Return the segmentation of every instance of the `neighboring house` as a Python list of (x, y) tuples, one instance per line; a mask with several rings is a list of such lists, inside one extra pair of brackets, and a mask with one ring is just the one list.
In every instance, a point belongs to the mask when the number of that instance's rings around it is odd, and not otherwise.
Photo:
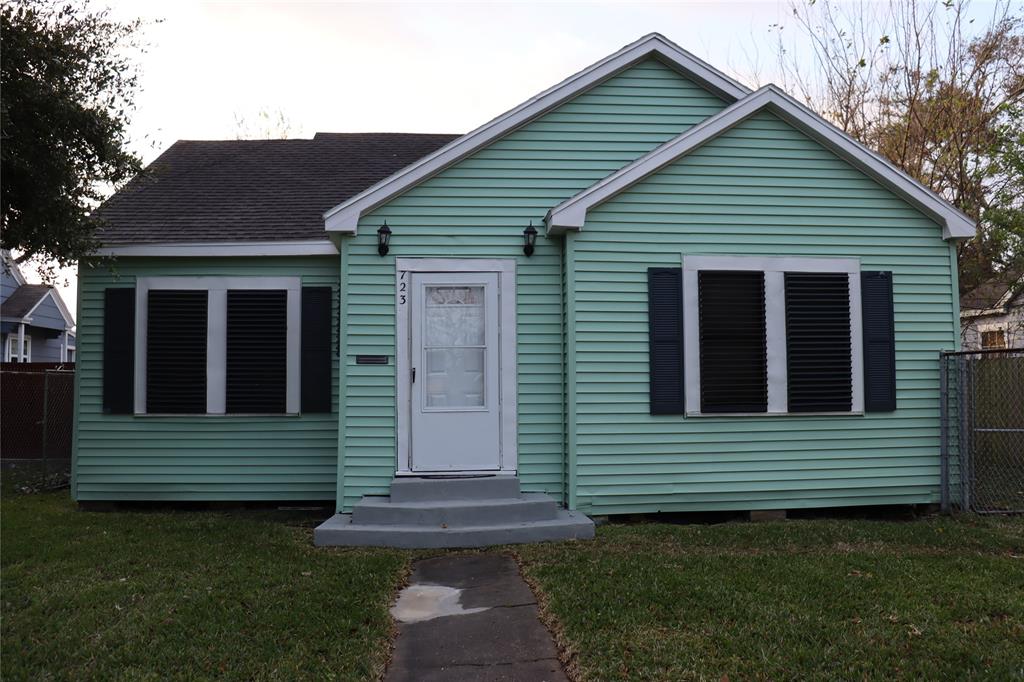
[[(417, 527), (389, 533), (389, 525), (424, 521), (436, 532), (466, 534), (451, 543), (521, 539), (515, 522), (535, 512), (553, 537), (582, 534), (579, 514), (772, 509), (938, 502), (940, 493), (938, 352), (958, 345), (956, 242), (974, 235), (973, 221), (771, 85), (753, 93), (655, 33), (639, 40), (464, 136), (321, 134), (310, 140), (178, 142), (103, 208), (105, 253), (117, 256), (116, 270), (80, 268), (78, 433), (73, 494), (77, 500), (334, 500), (340, 513), (317, 532), (317, 542), (416, 542)], [(544, 494), (575, 513), (550, 516)], [(508, 498), (500, 504), (457, 501), (486, 494)], [(464, 525), (496, 531), (474, 536)], [(535, 496), (515, 497), (516, 484)]]
[(1009, 273), (989, 281), (972, 290), (960, 298), (962, 347), (966, 350), (981, 350), (1024, 347), (1024, 276)]
[(2, 351), (2, 362), (74, 362), (75, 347), (74, 320), (56, 288), (39, 284), (27, 284), (18, 266), (6, 250), (0, 253), (0, 330), (0, 347)]

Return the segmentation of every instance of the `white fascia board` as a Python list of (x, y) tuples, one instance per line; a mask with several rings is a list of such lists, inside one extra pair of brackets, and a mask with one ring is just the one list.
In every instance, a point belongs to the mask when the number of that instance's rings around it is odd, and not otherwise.
[(147, 257), (228, 257), (251, 256), (293, 256), (338, 255), (337, 245), (328, 240), (293, 240), (295, 241), (196, 242), (137, 244), (120, 246), (111, 246), (98, 249), (95, 255), (104, 256)]
[(557, 235), (569, 230), (581, 230), (589, 210), (728, 130), (763, 109), (768, 109), (904, 199), (940, 224), (943, 229), (943, 239), (964, 239), (974, 237), (976, 225), (970, 218), (879, 155), (869, 150), (773, 85), (768, 85), (751, 94), (640, 158), (587, 189), (550, 210), (546, 218), (547, 235)]
[(474, 130), (458, 138), (431, 154), (392, 175), (324, 213), (325, 229), (329, 232), (355, 234), (360, 217), (394, 197), (537, 117), (649, 56), (655, 56), (729, 102), (748, 96), (750, 90), (659, 34), (653, 33), (645, 36)]

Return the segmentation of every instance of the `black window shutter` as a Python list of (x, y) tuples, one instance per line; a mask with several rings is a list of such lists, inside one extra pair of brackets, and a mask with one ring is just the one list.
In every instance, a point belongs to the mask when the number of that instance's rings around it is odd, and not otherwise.
[(301, 410), (305, 413), (331, 413), (331, 386), (332, 368), (331, 364), (332, 340), (332, 287), (302, 287), (301, 335)]
[(287, 404), (287, 290), (228, 290), (227, 295), (225, 397), (225, 409), (227, 413), (280, 414), (286, 412)]
[(849, 275), (845, 273), (784, 273), (785, 297), (788, 397), (788, 412), (849, 412), (852, 408), (852, 371), (849, 290)]
[(678, 268), (648, 268), (649, 318), (650, 394), (650, 414), (683, 414), (684, 408), (683, 334), (682, 271)]
[(134, 410), (135, 294), (135, 288), (107, 288), (104, 292), (103, 391), (103, 412), (111, 414), (131, 414)]
[(862, 319), (863, 323), (864, 405), (865, 412), (890, 412), (896, 410), (895, 345), (893, 295), (893, 280), (891, 272), (873, 271), (861, 271)]
[(700, 338), (700, 371), (701, 413), (754, 413), (767, 411), (767, 352), (764, 273), (759, 271), (698, 271), (698, 286)]
[(207, 412), (207, 336), (208, 292), (204, 290), (150, 290), (148, 295), (146, 369), (146, 408), (148, 413), (170, 413), (201, 414)]

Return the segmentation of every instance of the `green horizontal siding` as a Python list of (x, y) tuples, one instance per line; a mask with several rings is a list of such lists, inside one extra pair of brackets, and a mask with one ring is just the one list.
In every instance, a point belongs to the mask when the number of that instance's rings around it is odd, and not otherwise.
[[(77, 500), (332, 500), (336, 495), (337, 416), (330, 414), (291, 416), (231, 416), (227, 415), (163, 416), (104, 415), (102, 411), (103, 292), (106, 287), (134, 287), (136, 276), (301, 276), (303, 286), (339, 286), (338, 262), (332, 257), (303, 258), (164, 258), (120, 258), (113, 269), (80, 267), (79, 278), (76, 438), (73, 491)], [(334, 377), (335, 410), (337, 406), (337, 362), (335, 358)]]
[[(345, 240), (343, 269), (346, 290), (345, 401), (342, 412), (343, 496), (338, 505), (348, 510), (362, 495), (386, 493), (396, 465), (394, 366), (356, 366), (355, 355), (394, 353), (394, 257), (518, 258), (518, 471), (524, 489), (547, 492), (561, 499), (565, 480), (562, 277), (559, 243), (540, 237), (533, 257), (522, 257), (522, 231), (531, 220), (540, 227), (548, 209), (723, 108), (724, 103), (658, 61), (648, 60), (636, 65), (526, 125), (426, 181), (362, 219), (358, 237)], [(386, 219), (393, 232), (390, 255), (382, 259), (376, 252), (376, 229)]]
[[(942, 241), (940, 228), (894, 195), (776, 117), (761, 113), (591, 211), (583, 231), (568, 237), (576, 288), (570, 316), (575, 319), (575, 350), (568, 373), (575, 377), (576, 491), (578, 508), (597, 514), (667, 511), (776, 508), (935, 502), (939, 493), (938, 350), (956, 346), (955, 275), (951, 270), (950, 247)], [(898, 410), (893, 413), (858, 416), (690, 417), (649, 415), (648, 389), (647, 267), (656, 265), (679, 266), (681, 254), (785, 255), (860, 258), (863, 269), (894, 271)]]

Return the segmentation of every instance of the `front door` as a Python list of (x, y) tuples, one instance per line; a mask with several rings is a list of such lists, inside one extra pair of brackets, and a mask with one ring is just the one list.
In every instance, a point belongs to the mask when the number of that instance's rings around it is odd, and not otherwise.
[(411, 272), (410, 362), (411, 372), (410, 402), (411, 416), (410, 460), (413, 472), (470, 471), (490, 471), (501, 469), (501, 436), (499, 313), (499, 275), (495, 272)]

